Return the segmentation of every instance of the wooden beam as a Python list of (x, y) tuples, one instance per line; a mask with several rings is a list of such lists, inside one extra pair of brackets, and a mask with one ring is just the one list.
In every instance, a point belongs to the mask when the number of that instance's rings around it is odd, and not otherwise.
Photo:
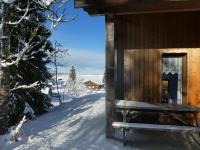
[[(79, 8), (82, 7), (91, 7), (98, 6), (102, 7), (109, 6), (116, 6), (123, 5), (136, 4), (134, 5), (139, 4), (144, 4), (157, 3), (159, 2), (174, 1), (172, 0), (75, 0), (75, 7)], [(180, 1), (185, 1), (183, 0), (179, 0)], [(177, 0), (173, 0), (176, 1), (179, 1)]]
[(106, 72), (105, 79), (106, 97), (106, 136), (109, 138), (113, 137), (114, 133), (113, 126), (112, 128), (112, 123), (114, 120), (114, 109), (115, 91), (115, 49), (114, 32), (115, 28), (114, 17), (111, 15), (106, 15), (106, 28), (107, 32), (106, 39), (107, 37), (106, 44)]
[(124, 89), (123, 91), (124, 87), (124, 51), (122, 45), (121, 38), (123, 35), (120, 24), (120, 20), (115, 15), (115, 21), (114, 38), (115, 44), (114, 42), (115, 46), (115, 99), (124, 99)]
[(198, 0), (144, 0), (140, 1), (136, 0), (121, 0), (117, 1), (111, 0), (98, 0), (94, 1), (88, 0), (77, 0), (75, 3), (75, 7), (81, 7), (85, 9), (89, 14), (94, 15), (101, 15), (105, 14), (112, 13), (119, 15), (130, 14), (135, 14), (152, 13), (171, 12), (175, 12), (194, 11), (200, 11), (200, 1)]

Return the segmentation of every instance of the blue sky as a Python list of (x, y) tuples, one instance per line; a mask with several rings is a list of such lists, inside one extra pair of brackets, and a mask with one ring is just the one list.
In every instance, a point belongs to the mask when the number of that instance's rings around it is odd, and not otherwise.
[(105, 20), (103, 16), (97, 16), (93, 17), (88, 15), (84, 10), (80, 9), (75, 9), (73, 5), (73, 0), (70, 0), (67, 5), (67, 11), (68, 15), (77, 15), (77, 18), (75, 20), (68, 23), (64, 24), (58, 26), (57, 29), (52, 31), (52, 36), (50, 39), (52, 42), (57, 41), (63, 45), (63, 47), (69, 49), (70, 56), (66, 56), (65, 58), (62, 58), (62, 62), (67, 65), (67, 68), (61, 68), (63, 69), (59, 71), (66, 72), (69, 70), (70, 65), (75, 65), (79, 74), (102, 74), (104, 73), (105, 61)]

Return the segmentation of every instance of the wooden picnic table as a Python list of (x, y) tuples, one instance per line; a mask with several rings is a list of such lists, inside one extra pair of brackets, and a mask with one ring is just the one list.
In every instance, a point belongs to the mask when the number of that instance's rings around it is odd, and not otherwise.
[[(188, 105), (167, 104), (160, 104), (162, 103), (155, 104), (139, 101), (117, 100), (116, 100), (115, 103), (115, 109), (122, 112), (123, 118), (123, 122), (113, 122), (113, 127), (116, 128), (122, 128), (123, 130), (123, 135), (124, 145), (125, 143), (125, 137), (127, 129), (144, 129), (148, 130), (165, 131), (172, 131), (195, 132), (200, 132), (200, 125), (198, 121), (198, 113), (200, 112), (200, 108)], [(177, 120), (181, 122), (187, 126), (171, 125), (157, 124), (137, 123), (128, 123), (126, 118), (129, 111), (138, 112), (156, 112), (166, 114), (173, 117)], [(195, 125), (197, 126), (191, 126), (191, 124), (183, 120), (176, 116), (176, 114), (183, 115), (183, 116), (189, 113), (194, 115), (195, 119)]]

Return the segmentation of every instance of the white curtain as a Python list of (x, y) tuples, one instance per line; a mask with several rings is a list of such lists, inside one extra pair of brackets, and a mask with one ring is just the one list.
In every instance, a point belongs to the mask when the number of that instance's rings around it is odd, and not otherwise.
[(178, 85), (177, 102), (178, 104), (182, 104), (182, 57), (164, 57), (163, 60), (163, 73), (167, 73), (166, 74), (170, 73), (174, 74), (177, 73), (178, 75)]

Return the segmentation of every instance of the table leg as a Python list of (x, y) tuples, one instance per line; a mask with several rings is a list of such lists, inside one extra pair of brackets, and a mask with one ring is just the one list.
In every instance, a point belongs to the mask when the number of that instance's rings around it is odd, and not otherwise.
[(198, 120), (198, 113), (194, 113), (195, 120), (196, 122), (196, 126), (199, 127), (200, 127)]
[(124, 128), (123, 129), (123, 145), (126, 146), (126, 132)]
[[(196, 121), (196, 125), (200, 130), (200, 126), (198, 120), (198, 113), (194, 113), (195, 121)], [(200, 132), (198, 133), (199, 135), (200, 137)]]
[[(126, 129), (125, 128), (121, 129), (123, 130), (123, 145), (126, 146)], [(123, 116), (123, 122), (126, 122), (127, 118), (126, 120), (126, 116), (128, 112), (127, 110), (123, 110), (122, 112)]]

